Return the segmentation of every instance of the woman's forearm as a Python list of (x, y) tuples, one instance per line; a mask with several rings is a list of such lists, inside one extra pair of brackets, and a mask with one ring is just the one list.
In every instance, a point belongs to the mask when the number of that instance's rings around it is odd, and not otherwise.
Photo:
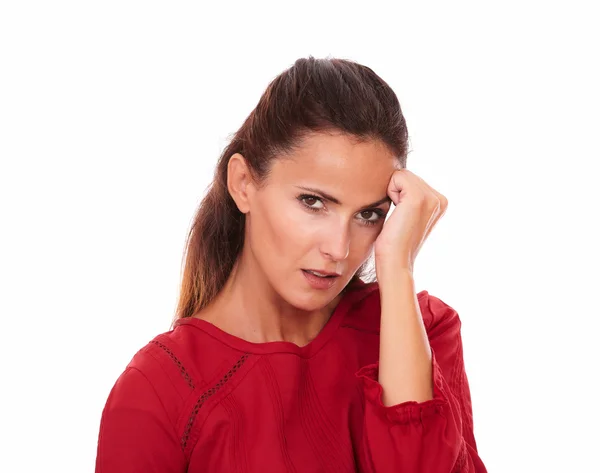
[(378, 381), (383, 387), (383, 404), (389, 406), (408, 401), (422, 402), (433, 398), (432, 367), (430, 346), (415, 291), (413, 275), (408, 269), (399, 271), (390, 268), (389, 272), (378, 268), (378, 276), (381, 299), (381, 319), (379, 373)]

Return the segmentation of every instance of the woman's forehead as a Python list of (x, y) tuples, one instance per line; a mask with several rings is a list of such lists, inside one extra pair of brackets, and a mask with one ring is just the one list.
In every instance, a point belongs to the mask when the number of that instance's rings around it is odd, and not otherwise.
[(391, 175), (398, 167), (398, 161), (388, 149), (380, 143), (373, 141), (358, 143), (343, 136), (325, 137), (315, 138), (307, 142), (288, 159), (276, 159), (268, 180), (277, 187), (293, 188), (299, 192), (303, 187), (319, 190), (324, 193), (334, 196), (344, 204), (361, 205), (379, 200), (385, 196)]
[(286, 159), (278, 159), (274, 164), (272, 171), (281, 178), (295, 179), (308, 177), (327, 182), (333, 180), (363, 180), (372, 176), (375, 180), (389, 178), (398, 165), (398, 161), (387, 147), (381, 142), (377, 140), (358, 142), (354, 139), (345, 135), (314, 134), (306, 138), (304, 142)]

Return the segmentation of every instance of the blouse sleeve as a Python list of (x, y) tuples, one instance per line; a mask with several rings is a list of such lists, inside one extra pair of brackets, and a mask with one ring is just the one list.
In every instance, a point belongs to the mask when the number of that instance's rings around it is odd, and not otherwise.
[(142, 372), (133, 367), (127, 367), (116, 382), (110, 393), (102, 414), (98, 441), (95, 473), (129, 473), (134, 472), (155, 473), (180, 473), (186, 470), (185, 459), (173, 426), (162, 403), (153, 386)]
[(382, 401), (383, 387), (378, 381), (378, 363), (365, 366), (356, 373), (362, 383), (365, 400), (365, 410), (363, 444), (363, 453), (360, 464), (362, 473), (395, 473), (399, 472), (416, 473), (488, 473), (478, 454), (473, 431), (473, 422), (470, 392), (464, 364), (460, 331), (461, 322), (456, 311), (436, 297), (428, 294), (421, 309), (424, 320), (431, 320), (426, 326), (432, 354), (433, 399), (422, 402), (409, 401), (386, 407)]

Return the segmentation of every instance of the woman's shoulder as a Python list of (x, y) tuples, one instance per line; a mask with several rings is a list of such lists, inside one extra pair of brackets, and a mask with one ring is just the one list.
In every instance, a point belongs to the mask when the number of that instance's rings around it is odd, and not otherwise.
[[(208, 415), (227, 393), (226, 389), (219, 389), (231, 378), (238, 379), (232, 373), (252, 366), (243, 355), (231, 362), (235, 355), (222, 350), (215, 352), (209, 336), (194, 330), (191, 324), (176, 324), (171, 330), (158, 334), (138, 350), (129, 361), (111, 388), (102, 415), (101, 453), (104, 462), (118, 458), (110, 456), (117, 450), (114, 441), (138, 441), (127, 433), (134, 433), (142, 438), (147, 434), (149, 442), (160, 442), (162, 447), (179, 445), (187, 455), (193, 446), (195, 433), (201, 422), (197, 421), (199, 407), (203, 406), (202, 415)], [(144, 446), (150, 449), (157, 446), (153, 444)], [(205, 402), (209, 397), (211, 402)]]
[(110, 392), (105, 408), (106, 412), (118, 412), (132, 408), (156, 411), (161, 409), (173, 425), (188, 414), (201, 394), (206, 390), (207, 386), (212, 385), (239, 362), (239, 353), (228, 353), (223, 350), (201, 331), (194, 331), (189, 324), (176, 324), (171, 330), (160, 333), (136, 351), (116, 380)]
[(197, 319), (187, 318), (177, 320), (171, 329), (158, 334), (137, 351), (126, 368), (135, 369), (144, 374), (152, 385), (168, 383), (183, 397), (205, 384), (220, 372), (225, 365), (235, 363), (239, 357), (239, 353), (229, 350), (221, 343), (213, 338), (206, 332), (198, 328), (201, 324)]

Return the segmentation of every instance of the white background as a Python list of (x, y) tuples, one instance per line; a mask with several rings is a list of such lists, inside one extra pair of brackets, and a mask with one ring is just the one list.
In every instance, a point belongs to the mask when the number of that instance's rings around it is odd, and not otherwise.
[(531, 472), (598, 471), (598, 358), (595, 328), (600, 314), (598, 264), (599, 77), (598, 20), (590, 2), (360, 2), (222, 2), (105, 1), (2, 2), (0, 8), (0, 239), (0, 328), (1, 340), (0, 471), (6, 471), (93, 472), (100, 417), (108, 392), (134, 353), (154, 336), (168, 329), (176, 303), (185, 235), (221, 150), (255, 105), (269, 81), (301, 57), (343, 57), (371, 66), (396, 91), (408, 124), (411, 142), (408, 167), (447, 196), (451, 205), (417, 258), (416, 283), (456, 308), (462, 318), (465, 361), (470, 382), (479, 452), (490, 472)]

